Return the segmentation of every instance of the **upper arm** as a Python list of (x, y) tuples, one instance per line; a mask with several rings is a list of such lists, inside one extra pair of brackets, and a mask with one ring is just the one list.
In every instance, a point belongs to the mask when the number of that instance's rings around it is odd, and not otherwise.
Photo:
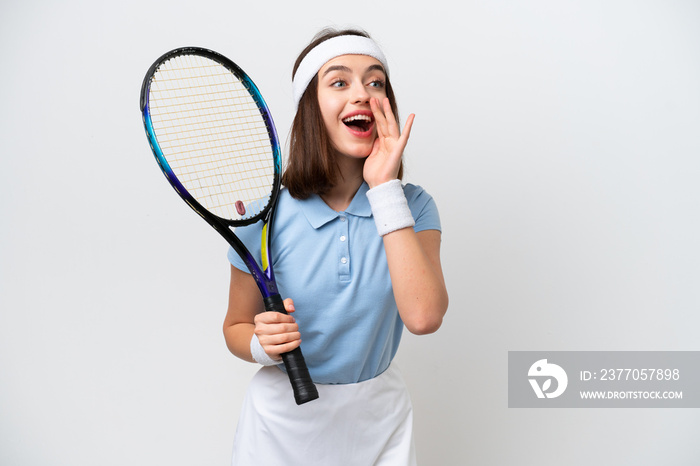
[(225, 328), (240, 323), (253, 323), (256, 314), (263, 311), (263, 304), (261, 299), (259, 290), (253, 278), (250, 274), (240, 270), (231, 264), (231, 271), (228, 306), (224, 324)]

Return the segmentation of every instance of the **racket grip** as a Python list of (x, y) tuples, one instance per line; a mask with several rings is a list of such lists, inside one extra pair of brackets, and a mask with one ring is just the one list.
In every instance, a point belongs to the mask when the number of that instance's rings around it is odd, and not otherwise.
[[(311, 378), (300, 347), (281, 355), (294, 393), (294, 396), (297, 406), (319, 398), (318, 392)], [(287, 315), (281, 296), (277, 294), (264, 298), (265, 310), (279, 312)]]

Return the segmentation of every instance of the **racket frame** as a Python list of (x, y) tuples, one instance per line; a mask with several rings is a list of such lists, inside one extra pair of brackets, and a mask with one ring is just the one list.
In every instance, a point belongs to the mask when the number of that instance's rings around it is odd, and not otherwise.
[[(149, 69), (143, 81), (140, 99), (140, 106), (145, 129), (149, 143), (161, 170), (171, 185), (183, 200), (224, 238), (239, 255), (250, 271), (262, 295), (265, 310), (287, 314), (275, 280), (269, 252), (274, 213), (279, 195), (281, 180), (281, 152), (277, 133), (268, 107), (256, 85), (241, 68), (223, 55), (208, 49), (197, 47), (182, 47), (163, 54)], [(175, 174), (162, 151), (158, 142), (150, 115), (149, 98), (151, 79), (161, 64), (174, 57), (189, 54), (201, 55), (219, 63), (237, 76), (249, 92), (250, 96), (255, 100), (270, 137), (274, 165), (272, 190), (269, 201), (262, 211), (250, 218), (236, 220), (223, 218), (209, 211), (191, 195)], [(293, 389), (295, 401), (299, 405), (318, 398), (318, 392), (309, 375), (300, 347), (281, 355)], [(261, 243), (262, 269), (247, 248), (233, 232), (230, 227), (250, 225), (263, 219)]]
[[(181, 47), (163, 54), (149, 69), (143, 81), (140, 102), (142, 116), (149, 144), (163, 173), (180, 197), (198, 214), (228, 241), (244, 262), (253, 276), (264, 299), (279, 293), (274, 277), (274, 272), (270, 262), (269, 248), (272, 231), (272, 221), (281, 183), (281, 151), (277, 132), (268, 107), (256, 85), (240, 67), (224, 56), (214, 51), (198, 47)], [(210, 59), (220, 64), (237, 76), (255, 101), (270, 137), (274, 167), (273, 186), (270, 199), (266, 206), (254, 217), (238, 220), (226, 219), (212, 213), (198, 202), (188, 191), (176, 176), (161, 149), (154, 130), (150, 112), (149, 99), (151, 80), (154, 74), (163, 63), (179, 55), (196, 54)], [(263, 225), (261, 242), (262, 248), (262, 268), (244, 245), (229, 228), (248, 225), (263, 220)]]

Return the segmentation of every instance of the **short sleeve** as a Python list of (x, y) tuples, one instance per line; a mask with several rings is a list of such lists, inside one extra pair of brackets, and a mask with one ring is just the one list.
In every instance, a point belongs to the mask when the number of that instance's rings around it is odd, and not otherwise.
[(441, 231), (441, 225), (437, 206), (434, 200), (422, 187), (410, 184), (405, 184), (404, 190), (410, 210), (414, 218), (415, 222), (414, 231), (435, 230)]

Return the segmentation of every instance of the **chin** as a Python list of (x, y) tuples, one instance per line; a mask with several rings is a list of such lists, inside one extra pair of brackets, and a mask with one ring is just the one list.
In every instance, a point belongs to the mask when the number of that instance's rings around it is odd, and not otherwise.
[(366, 159), (371, 154), (371, 150), (369, 151), (352, 151), (349, 153), (342, 153), (344, 156), (355, 159)]
[(335, 147), (338, 154), (347, 157), (357, 159), (364, 159), (368, 157), (372, 152), (373, 144), (368, 147), (366, 146), (359, 146), (340, 148)]

